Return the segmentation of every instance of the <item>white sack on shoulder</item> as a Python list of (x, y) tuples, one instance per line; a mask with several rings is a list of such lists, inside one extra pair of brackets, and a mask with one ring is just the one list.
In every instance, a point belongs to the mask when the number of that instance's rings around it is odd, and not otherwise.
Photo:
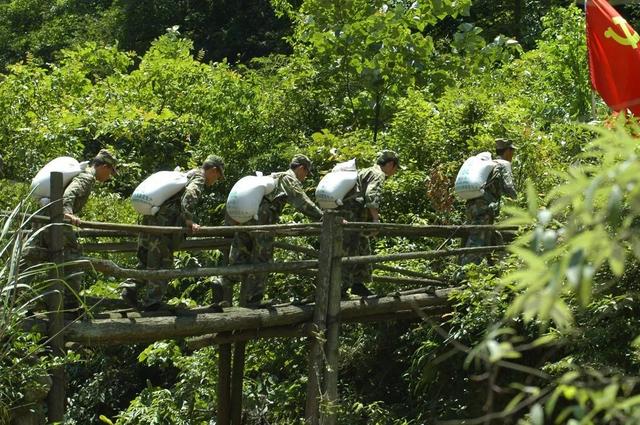
[(232, 188), (228, 196), (226, 206), (227, 212), (232, 219), (238, 223), (245, 223), (253, 218), (257, 219), (258, 210), (263, 197), (273, 191), (275, 187), (275, 180), (270, 176), (264, 176), (259, 171), (257, 176), (246, 176), (237, 181)]
[(480, 198), (484, 193), (484, 187), (491, 172), (496, 164), (491, 158), (490, 152), (483, 152), (469, 158), (464, 162), (457, 175), (455, 182), (455, 192), (461, 198), (466, 200)]
[(63, 175), (63, 186), (65, 187), (70, 183), (72, 179), (83, 171), (86, 166), (87, 162), (79, 163), (74, 157), (57, 157), (45, 165), (36, 175), (31, 181), (32, 196), (37, 199), (44, 198), (50, 198), (50, 172), (61, 172)]
[(152, 215), (156, 214), (162, 204), (170, 198), (182, 190), (186, 186), (188, 179), (187, 174), (177, 171), (159, 171), (150, 176), (137, 186), (132, 195), (131, 199), (134, 209), (139, 213), (143, 215)]
[(355, 159), (340, 163), (333, 167), (332, 171), (323, 177), (319, 183), (315, 193), (317, 204), (324, 209), (334, 209), (343, 204), (343, 200), (347, 193), (356, 185), (357, 175), (356, 163)]

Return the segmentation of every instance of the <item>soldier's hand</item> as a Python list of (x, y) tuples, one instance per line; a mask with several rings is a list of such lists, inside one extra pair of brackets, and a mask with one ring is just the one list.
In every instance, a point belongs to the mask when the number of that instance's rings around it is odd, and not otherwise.
[(80, 218), (72, 214), (65, 214), (65, 218), (69, 219), (72, 225), (77, 226), (79, 226), (81, 222)]
[(199, 231), (200, 227), (201, 226), (197, 224), (192, 221), (188, 220), (186, 224), (190, 229), (192, 233), (195, 233)]
[[(371, 230), (365, 234), (366, 236), (371, 237), (375, 237), (378, 235), (379, 231), (377, 229), (373, 229)], [(380, 221), (379, 217), (372, 220), (373, 223), (380, 223)]]

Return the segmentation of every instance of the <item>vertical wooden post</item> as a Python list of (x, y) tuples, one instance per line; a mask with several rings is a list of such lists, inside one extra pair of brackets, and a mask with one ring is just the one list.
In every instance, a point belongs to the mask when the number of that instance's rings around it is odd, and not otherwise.
[(322, 394), (324, 367), (324, 354), (323, 349), (326, 336), (326, 324), (331, 276), (334, 241), (334, 230), (338, 217), (334, 211), (326, 211), (323, 218), (320, 240), (319, 263), (318, 279), (315, 294), (315, 307), (313, 321), (313, 335), (309, 339), (308, 372), (308, 379), (306, 397), (305, 420), (308, 425), (319, 425), (319, 405)]
[(333, 238), (333, 253), (331, 263), (331, 268), (327, 317), (327, 338), (325, 348), (326, 365), (324, 373), (324, 381), (326, 408), (321, 410), (321, 419), (320, 423), (323, 425), (335, 425), (337, 417), (336, 411), (338, 396), (339, 347), (340, 313), (341, 304), (342, 270), (341, 261), (343, 253), (343, 236), (342, 219), (338, 216), (334, 217)]
[(232, 345), (230, 344), (219, 345), (218, 372), (217, 395), (217, 424), (222, 425), (230, 425), (231, 423), (230, 413), (231, 397), (231, 349)]
[[(232, 348), (231, 344), (219, 345), (218, 368), (217, 399), (217, 425), (231, 425), (231, 382)], [(228, 279), (223, 278), (222, 283), (222, 299), (213, 299), (214, 302), (226, 301), (231, 305), (233, 296), (232, 285)], [(227, 248), (223, 250), (224, 265), (228, 265), (229, 249)], [(229, 221), (225, 220), (225, 224), (229, 225)]]
[[(48, 209), (50, 219), (49, 240), (49, 248), (50, 260), (59, 265), (64, 262), (64, 250), (62, 225), (63, 221), (63, 208), (62, 204), (63, 188), (62, 172), (52, 172), (50, 176), (50, 196), (51, 204)], [(61, 267), (56, 267), (53, 272), (53, 283), (50, 289), (50, 293), (46, 298), (49, 319), (48, 332), (52, 353), (57, 356), (64, 356), (64, 341), (63, 336), (64, 318), (62, 314), (64, 286), (60, 280), (65, 276)], [(48, 422), (62, 422), (64, 417), (65, 385), (64, 367), (60, 366), (51, 370), (52, 386), (47, 398), (48, 408)]]
[(243, 382), (244, 378), (245, 353), (246, 343), (244, 342), (236, 342), (234, 345), (231, 390), (231, 423), (234, 425), (241, 425), (242, 417)]
[[(231, 423), (234, 425), (241, 425), (242, 417), (243, 382), (244, 378), (245, 352), (246, 346), (246, 342), (237, 342), (234, 344), (233, 355), (233, 361), (231, 383)], [(245, 307), (247, 303), (247, 291), (246, 278), (243, 277), (239, 297), (239, 305)]]

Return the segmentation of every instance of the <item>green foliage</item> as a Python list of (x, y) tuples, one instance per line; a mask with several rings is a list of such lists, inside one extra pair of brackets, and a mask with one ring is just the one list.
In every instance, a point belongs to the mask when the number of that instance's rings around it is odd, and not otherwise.
[(277, 2), (282, 9), (287, 9), (296, 21), (294, 47), (312, 60), (319, 72), (317, 76), (332, 93), (333, 105), (341, 114), (340, 121), (372, 129), (374, 142), (378, 134), (394, 109), (393, 101), (415, 83), (427, 66), (426, 59), (433, 50), (432, 38), (422, 32), (427, 26), (435, 24), (440, 19), (463, 12), (469, 6), (468, 2), (443, 1), (439, 2), (396, 2), (390, 5), (380, 1), (370, 2), (357, 0), (345, 3), (319, 0), (306, 0), (295, 14), (284, 2)]
[[(621, 126), (614, 132), (601, 132), (601, 137), (589, 145), (582, 157), (582, 164), (573, 167), (563, 174), (566, 184), (558, 187), (549, 194), (547, 207), (538, 209), (536, 192), (530, 184), (528, 191), (529, 210), (511, 210), (513, 223), (535, 223), (535, 229), (523, 236), (512, 249), (526, 263), (526, 268), (508, 278), (526, 291), (514, 301), (512, 312), (516, 314), (522, 312), (527, 321), (537, 317), (544, 321), (552, 318), (558, 326), (566, 326), (572, 318), (562, 294), (575, 294), (579, 303), (584, 306), (589, 304), (594, 289), (593, 280), (599, 269), (606, 268), (617, 278), (623, 274), (628, 253), (635, 253), (637, 242), (633, 231), (637, 215), (635, 174), (637, 165), (634, 141)], [(540, 298), (539, 292), (550, 296)], [(567, 224), (561, 226), (560, 221)]]
[(43, 58), (48, 62), (55, 58), (59, 50), (89, 41), (104, 45), (119, 45), (126, 50), (133, 50), (139, 53), (146, 51), (154, 40), (165, 32), (166, 28), (178, 26), (195, 42), (196, 47), (207, 60), (221, 61), (225, 59), (247, 61), (253, 57), (286, 50), (286, 45), (281, 38), (290, 32), (288, 20), (277, 18), (268, 2), (253, 2), (245, 4), (224, 0), (217, 0), (213, 2), (191, 1), (152, 1), (104, 0), (84, 1), (72, 0), (56, 1), (10, 0), (0, 4), (0, 45), (5, 46), (0, 54), (0, 68), (23, 59), (27, 52)]
[[(25, 268), (23, 258), (24, 230), (31, 226), (27, 217), (23, 218), (28, 202), (20, 200), (12, 210), (4, 213), (0, 225), (0, 421), (8, 423), (14, 420), (25, 420), (25, 415), (35, 421), (42, 421), (43, 413), (40, 403), (45, 399), (51, 385), (51, 379), (48, 372), (49, 368), (61, 366), (65, 358), (51, 356), (45, 345), (43, 336), (34, 328), (28, 330), (25, 321), (29, 311), (43, 304), (44, 297), (50, 293), (51, 281), (40, 279), (42, 274), (50, 271), (51, 267), (48, 263)], [(16, 195), (8, 191), (8, 195)]]
[[(277, 12), (293, 21), (291, 29), (274, 20), (268, 3), (244, 5), (227, 2), (84, 2), (34, 2), (13, 0), (0, 7), (0, 40), (11, 40), (0, 62), (13, 62), (30, 50), (24, 61), (8, 67), (0, 82), (0, 150), (5, 159), (5, 179), (0, 186), (0, 207), (11, 210), (28, 192), (26, 183), (44, 163), (61, 154), (88, 159), (104, 146), (113, 149), (123, 164), (116, 180), (99, 186), (84, 212), (85, 219), (134, 223), (139, 219), (126, 198), (142, 179), (156, 170), (195, 167), (210, 153), (221, 153), (227, 161), (226, 180), (205, 197), (197, 222), (221, 225), (225, 195), (239, 177), (256, 171), (283, 171), (294, 153), (303, 152), (314, 160), (316, 176), (304, 184), (311, 196), (315, 182), (337, 162), (357, 158), (359, 167), (369, 166), (380, 148), (398, 150), (404, 169), (387, 182), (381, 211), (384, 222), (462, 224), (463, 205), (452, 193), (453, 179), (466, 156), (493, 148), (494, 137), (511, 137), (519, 148), (513, 165), (517, 186), (523, 193), (527, 179), (536, 182), (515, 203), (530, 209), (510, 209), (517, 223), (533, 227), (513, 247), (513, 256), (494, 268), (468, 267), (468, 281), (450, 296), (453, 307), (444, 326), (343, 326), (340, 402), (336, 407), (341, 424), (419, 424), (496, 414), (504, 421), (612, 423), (637, 417), (637, 388), (633, 376), (638, 376), (637, 313), (636, 163), (634, 142), (619, 130), (586, 147), (599, 129), (577, 124), (607, 113), (601, 102), (591, 109), (581, 10), (571, 6), (555, 8), (539, 20), (557, 1), (528, 0), (509, 3), (477, 1), (404, 2), (306, 0), (299, 2), (272, 0)], [(67, 367), (71, 376), (69, 423), (208, 423), (216, 411), (217, 350), (209, 347), (190, 354), (180, 342), (159, 342), (147, 347), (82, 351), (83, 363)], [(301, 423), (306, 381), (306, 345), (297, 340), (270, 340), (248, 344), (244, 404), (247, 423)], [(266, 289), (271, 297), (286, 301), (313, 294), (313, 279), (275, 275)], [(210, 279), (184, 279), (171, 282), (169, 297), (202, 305), (211, 302)], [(387, 253), (438, 248), (442, 241), (376, 238), (376, 252)], [(457, 269), (448, 261), (404, 261), (401, 267), (449, 278)], [(178, 254), (177, 267), (219, 264), (221, 253)], [(5, 374), (15, 389), (42, 371), (47, 359)], [(16, 331), (6, 349), (10, 357), (36, 343), (38, 337)], [(242, 60), (281, 47), (284, 32), (294, 53), (259, 57), (242, 66), (234, 65), (236, 48)], [(101, 278), (85, 294), (116, 296), (116, 282)], [(317, 249), (315, 238), (298, 238), (292, 242)], [(286, 209), (282, 221), (303, 220), (301, 215)], [(397, 289), (386, 283), (371, 286), (382, 294)], [(304, 257), (277, 251), (277, 261)], [(16, 396), (0, 408), (0, 414), (21, 400)], [(134, 265), (132, 256), (120, 255), (117, 263)], [(231, 62), (206, 63), (207, 58), (225, 57)], [(263, 25), (275, 30), (256, 37)]]

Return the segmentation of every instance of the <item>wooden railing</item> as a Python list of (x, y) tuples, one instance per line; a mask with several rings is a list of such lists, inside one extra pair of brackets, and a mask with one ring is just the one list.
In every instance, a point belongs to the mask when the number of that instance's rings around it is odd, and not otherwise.
[[(320, 237), (319, 250), (297, 245), (278, 239), (274, 247), (304, 254), (306, 259), (295, 261), (181, 269), (147, 270), (123, 268), (110, 260), (86, 257), (84, 267), (118, 278), (155, 279), (170, 279), (182, 277), (240, 276), (252, 273), (295, 273), (316, 278), (315, 303), (303, 305), (277, 305), (267, 309), (244, 309), (244, 287), (240, 291), (240, 307), (227, 308), (223, 313), (202, 307), (178, 316), (162, 314), (139, 314), (134, 318), (126, 314), (122, 317), (105, 317), (99, 314), (90, 319), (63, 324), (61, 312), (62, 288), (57, 286), (48, 300), (50, 314), (47, 322), (52, 348), (56, 353), (63, 353), (64, 341), (92, 345), (118, 344), (154, 341), (169, 338), (188, 338), (188, 344), (193, 350), (211, 344), (219, 344), (218, 414), (217, 423), (240, 425), (242, 389), (245, 343), (253, 338), (306, 336), (309, 340), (308, 377), (305, 417), (307, 424), (336, 424), (336, 410), (331, 407), (338, 403), (339, 341), (340, 322), (402, 319), (419, 314), (440, 314), (446, 306), (450, 283), (429, 273), (381, 264), (414, 259), (434, 259), (470, 253), (487, 253), (504, 249), (505, 245), (473, 248), (451, 248), (380, 255), (343, 257), (343, 236), (345, 232), (374, 232), (378, 237), (439, 238), (465, 238), (471, 231), (485, 229), (513, 232), (515, 227), (483, 226), (418, 226), (383, 223), (344, 223), (338, 212), (327, 211), (321, 223), (250, 226), (231, 226), (201, 227), (196, 238), (187, 239), (178, 250), (226, 249), (237, 231), (267, 233), (276, 237), (303, 236)], [(401, 285), (414, 284), (422, 285), (421, 289), (353, 301), (341, 301), (342, 283), (342, 265), (371, 264), (381, 271), (402, 276), (376, 275), (373, 280)], [(82, 238), (130, 238), (141, 233), (160, 234), (188, 234), (188, 228), (149, 226), (81, 221), (78, 232)], [(37, 216), (32, 219), (51, 223), (51, 259), (59, 265), (58, 276), (63, 274), (61, 225), (63, 221), (61, 208), (62, 180), (52, 173), (52, 201), (47, 217)], [(49, 397), (49, 421), (61, 421), (64, 410), (64, 374), (62, 368), (52, 371), (54, 384)], [(87, 242), (82, 245), (85, 252), (120, 253), (135, 251), (136, 245), (131, 239), (117, 242)]]

